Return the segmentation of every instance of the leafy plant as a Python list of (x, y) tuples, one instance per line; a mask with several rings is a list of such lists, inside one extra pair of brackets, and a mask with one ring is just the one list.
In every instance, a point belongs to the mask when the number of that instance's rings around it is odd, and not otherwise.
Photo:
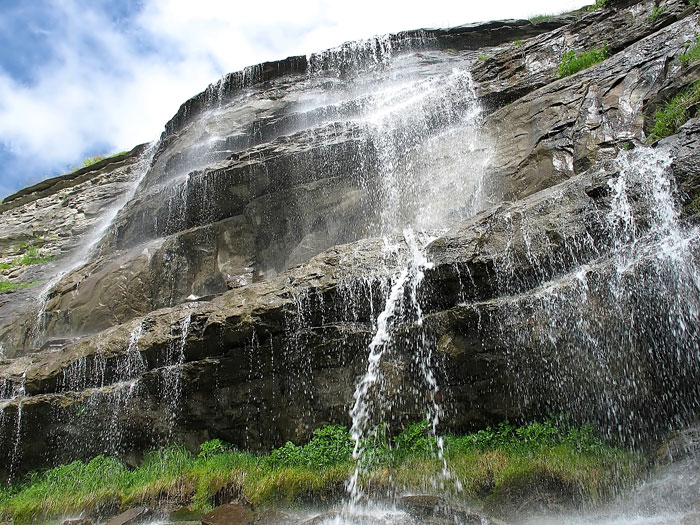
[(323, 468), (349, 461), (351, 456), (354, 444), (346, 427), (338, 425), (328, 425), (314, 431), (314, 436), (308, 444), (302, 447), (298, 446), (291, 442), (287, 442), (283, 447), (274, 450), (265, 459), (265, 463), (272, 468), (293, 467)]
[(53, 261), (54, 257), (40, 255), (39, 249), (38, 245), (42, 244), (46, 241), (41, 237), (37, 237), (31, 241), (23, 241), (19, 243), (19, 247), (15, 254), (18, 250), (22, 255), (13, 259), (11, 263), (0, 263), (0, 270), (29, 265), (41, 264)]
[(396, 454), (399, 458), (410, 457), (431, 457), (437, 448), (436, 439), (432, 432), (432, 426), (429, 421), (424, 420), (410, 425), (394, 438), (394, 442), (396, 447)]
[(515, 46), (519, 46), (523, 44), (525, 42), (522, 40), (517, 40), (513, 42), (514, 47)]
[(675, 134), (682, 125), (693, 116), (691, 109), (700, 102), (700, 80), (691, 86), (691, 87), (676, 95), (655, 113), (653, 125), (650, 132), (649, 141), (654, 141)]
[(561, 78), (565, 77), (592, 66), (608, 58), (609, 52), (607, 42), (602, 42), (604, 46), (579, 53), (572, 50), (566, 52), (562, 55), (562, 59), (558, 67), (558, 76)]
[(200, 451), (197, 457), (201, 459), (207, 459), (215, 455), (224, 453), (229, 449), (229, 445), (221, 440), (219, 439), (215, 439), (202, 443), (200, 446)]

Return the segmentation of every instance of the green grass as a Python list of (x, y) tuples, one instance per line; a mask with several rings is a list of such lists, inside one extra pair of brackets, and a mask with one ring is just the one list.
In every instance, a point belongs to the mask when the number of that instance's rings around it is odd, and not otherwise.
[(82, 162), (82, 166), (74, 168), (71, 172), (75, 172), (76, 171), (93, 165), (103, 160), (121, 155), (128, 153), (128, 151), (122, 151), (107, 155), (100, 155), (93, 157), (85, 158)]
[(19, 256), (14, 258), (11, 263), (0, 263), (0, 270), (8, 269), (22, 266), (42, 264), (53, 261), (55, 259), (50, 256), (42, 256), (39, 251), (39, 247), (32, 242), (36, 242), (40, 244), (44, 242), (43, 238), (38, 238), (30, 243), (24, 242), (20, 243), (18, 250), (22, 254)]
[(655, 5), (652, 10), (652, 13), (649, 15), (648, 20), (652, 23), (653, 23), (667, 10), (666, 7), (662, 7), (658, 5)]
[(561, 78), (571, 75), (577, 72), (590, 67), (606, 59), (609, 55), (609, 51), (607, 46), (607, 42), (602, 42), (604, 46), (579, 53), (572, 50), (564, 53), (558, 68), (557, 75)]
[(589, 11), (593, 11), (607, 7), (609, 0), (596, 0), (595, 4), (589, 7), (588, 9)]
[(24, 283), (15, 283), (0, 281), (0, 292), (2, 292), (26, 288), (36, 285), (40, 281), (36, 281)]
[(698, 81), (689, 88), (676, 95), (670, 100), (660, 109), (656, 111), (649, 136), (650, 142), (675, 134), (682, 125), (693, 116), (691, 108), (700, 102), (700, 81)]
[(695, 62), (700, 59), (700, 35), (696, 35), (696, 43), (691, 46), (688, 51), (679, 57), (682, 66), (686, 66), (687, 64)]
[[(332, 425), (316, 430), (313, 439), (302, 447), (290, 442), (266, 455), (256, 455), (231, 449), (219, 440), (204, 443), (196, 457), (178, 445), (150, 452), (138, 468), (130, 470), (115, 458), (99, 456), (86, 463), (79, 461), (30, 475), (22, 482), (0, 490), (0, 518), (19, 523), (43, 522), (51, 518), (84, 512), (93, 513), (100, 508), (110, 508), (115, 511), (137, 505), (157, 505), (168, 502), (202, 511), (211, 508), (214, 496), (222, 490), (233, 496), (242, 496), (256, 506), (289, 505), (336, 500), (343, 496), (345, 483), (354, 468), (351, 458), (353, 444), (346, 427)], [(596, 437), (589, 427), (572, 428), (546, 421), (516, 428), (507, 423), (465, 436), (449, 436), (445, 438), (446, 457), (451, 471), (465, 488), (460, 496), (495, 507), (519, 489), (536, 490), (539, 484), (555, 482), (570, 489), (576, 498), (589, 503), (597, 503), (612, 496), (616, 488), (628, 484), (642, 473), (646, 465), (639, 455), (608, 446)], [(369, 459), (359, 481), (366, 491), (382, 495), (392, 489), (419, 491), (434, 491), (431, 481), (442, 471), (442, 461), (436, 457), (436, 442), (426, 421), (410, 426), (393, 438), (389, 436), (386, 425), (378, 427), (364, 443)]]
[(537, 23), (554, 17), (558, 15), (555, 14), (539, 14), (541, 15), (536, 15), (530, 18), (529, 17), (529, 21), (533, 23)]

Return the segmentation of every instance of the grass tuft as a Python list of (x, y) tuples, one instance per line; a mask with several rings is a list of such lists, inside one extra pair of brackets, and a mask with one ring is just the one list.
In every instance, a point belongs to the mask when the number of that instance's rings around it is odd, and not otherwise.
[(37, 245), (45, 243), (45, 239), (38, 237), (31, 241), (27, 242), (24, 241), (20, 243), (18, 250), (21, 255), (15, 258), (9, 263), (0, 263), (0, 270), (4, 270), (21, 266), (41, 264), (53, 261), (54, 257), (40, 255), (39, 248)]
[(122, 151), (107, 155), (100, 155), (83, 159), (81, 166), (75, 168), (70, 172), (74, 172), (87, 167), (94, 165), (103, 160), (111, 158), (128, 153), (128, 151)]
[(653, 8), (651, 13), (648, 18), (649, 22), (653, 24), (667, 9), (656, 4)]
[(595, 4), (589, 7), (587, 11), (593, 11), (607, 7), (609, 0), (596, 0)]
[(654, 116), (654, 120), (649, 137), (650, 142), (675, 134), (681, 126), (693, 116), (693, 110), (700, 102), (700, 81), (697, 81), (695, 84), (675, 96), (665, 104), (661, 109), (657, 110)]
[(607, 42), (602, 42), (604, 46), (579, 53), (572, 50), (568, 51), (563, 54), (559, 65), (557, 74), (559, 78), (569, 76), (577, 72), (590, 67), (605, 60), (609, 56), (609, 52)]
[(682, 66), (685, 66), (696, 61), (700, 60), (700, 35), (696, 35), (696, 43), (691, 46), (686, 53), (680, 56), (679, 60), (680, 60)]

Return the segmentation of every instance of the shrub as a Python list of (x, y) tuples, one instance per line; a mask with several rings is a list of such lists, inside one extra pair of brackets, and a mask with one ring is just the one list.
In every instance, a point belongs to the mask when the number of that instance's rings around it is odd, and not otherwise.
[(583, 52), (579, 54), (572, 50), (566, 52), (562, 55), (562, 59), (558, 69), (558, 76), (561, 78), (571, 75), (577, 72), (590, 67), (606, 59), (609, 55), (609, 51), (607, 46), (607, 42), (604, 42), (602, 47)]
[(265, 459), (265, 464), (271, 468), (300, 467), (319, 469), (341, 464), (349, 461), (353, 450), (354, 444), (346, 427), (339, 425), (327, 425), (314, 431), (314, 437), (306, 446), (298, 446), (291, 442), (287, 442), (283, 447), (274, 450)]
[(215, 439), (202, 443), (200, 446), (200, 451), (197, 457), (201, 459), (207, 459), (215, 455), (224, 453), (230, 448), (228, 444), (219, 439)]

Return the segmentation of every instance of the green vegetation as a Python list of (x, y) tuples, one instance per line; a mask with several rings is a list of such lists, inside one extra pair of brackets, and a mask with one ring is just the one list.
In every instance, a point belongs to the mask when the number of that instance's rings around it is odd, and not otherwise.
[(36, 285), (40, 281), (36, 281), (25, 283), (15, 283), (0, 281), (0, 292), (4, 292), (8, 291), (26, 288)]
[(662, 7), (658, 5), (655, 5), (652, 10), (652, 12), (649, 16), (648, 19), (651, 23), (654, 23), (659, 17), (662, 14), (666, 11), (666, 7)]
[[(304, 446), (288, 443), (264, 457), (233, 450), (220, 440), (205, 442), (196, 457), (178, 445), (150, 452), (138, 468), (130, 470), (115, 458), (99, 456), (86, 463), (79, 461), (28, 476), (24, 482), (0, 490), (0, 519), (12, 519), (14, 523), (42, 522), (52, 517), (107, 507), (123, 508), (139, 504), (156, 504), (169, 501), (203, 511), (210, 508), (216, 493), (240, 494), (257, 506), (324, 501), (342, 496), (346, 480), (355, 468), (351, 458), (353, 443), (345, 426), (329, 425), (315, 431), (313, 439)], [(639, 455), (610, 447), (594, 436), (590, 427), (571, 427), (549, 421), (516, 428), (506, 423), (470, 435), (445, 438), (446, 457), (452, 472), (465, 488), (461, 495), (477, 501), (496, 504), (519, 486), (535, 490), (539, 484), (555, 482), (568, 490), (574, 499), (591, 503), (599, 502), (612, 495), (613, 491), (641, 474), (646, 466)], [(366, 491), (381, 493), (391, 487), (409, 490), (431, 491), (431, 480), (442, 472), (442, 463), (436, 456), (436, 442), (426, 421), (408, 427), (391, 439), (386, 425), (379, 426), (363, 443), (368, 461), (360, 482)]]
[(552, 18), (558, 15), (552, 14), (543, 14), (539, 15), (536, 15), (530, 18), (529, 17), (529, 22), (536, 23)]
[(596, 0), (595, 4), (589, 7), (588, 9), (589, 11), (593, 11), (607, 7), (609, 0)]
[(689, 88), (676, 95), (660, 109), (656, 111), (649, 137), (650, 142), (675, 134), (682, 125), (693, 116), (693, 109), (700, 101), (700, 81), (698, 81)]
[(122, 151), (107, 155), (99, 155), (94, 157), (90, 157), (83, 160), (82, 165), (73, 169), (72, 172), (91, 166), (101, 161), (106, 159), (111, 158), (128, 153), (128, 151)]
[(523, 44), (525, 42), (522, 40), (517, 40), (513, 42), (514, 47), (515, 46), (519, 46)]
[(688, 215), (692, 215), (700, 213), (700, 197), (697, 197), (690, 202), (684, 205), (682, 210), (684, 214)]
[(700, 59), (700, 35), (696, 35), (696, 43), (691, 46), (686, 53), (685, 53), (679, 57), (682, 66), (686, 66), (687, 64), (695, 62)]
[(479, 55), (478, 58), (478, 60), (483, 61), (487, 60), (492, 57), (489, 55)]
[(11, 263), (0, 263), (0, 270), (8, 269), (20, 266), (42, 264), (53, 261), (55, 258), (48, 256), (42, 256), (39, 251), (39, 246), (46, 241), (41, 237), (37, 237), (28, 242), (24, 241), (20, 242), (18, 248), (13, 252), (19, 254), (19, 256), (15, 257)]
[(609, 55), (609, 51), (607, 46), (607, 42), (603, 42), (603, 47), (592, 49), (579, 54), (572, 50), (567, 52), (562, 55), (562, 60), (558, 68), (558, 76), (561, 78), (571, 75), (577, 72), (590, 67), (606, 59)]

